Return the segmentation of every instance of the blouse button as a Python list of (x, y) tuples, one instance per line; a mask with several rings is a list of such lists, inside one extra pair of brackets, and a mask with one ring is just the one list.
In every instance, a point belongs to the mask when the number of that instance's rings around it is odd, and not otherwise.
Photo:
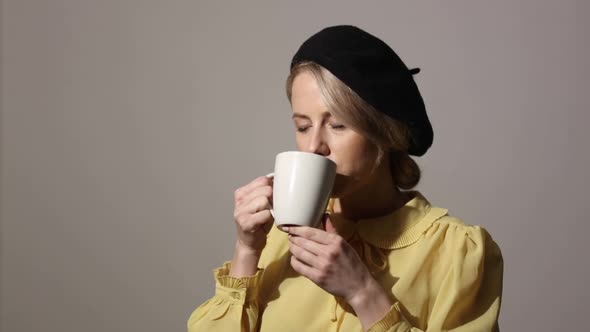
[(237, 292), (232, 292), (231, 295), (231, 297), (237, 300), (241, 299), (240, 298), (240, 294)]

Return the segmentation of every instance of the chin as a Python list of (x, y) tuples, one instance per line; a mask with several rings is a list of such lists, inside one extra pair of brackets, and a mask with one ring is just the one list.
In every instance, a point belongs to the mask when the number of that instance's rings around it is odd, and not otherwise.
[(349, 177), (344, 175), (338, 174), (336, 174), (336, 178), (335, 178), (333, 187), (331, 193), (330, 197), (333, 198), (338, 198), (343, 196), (349, 183)]

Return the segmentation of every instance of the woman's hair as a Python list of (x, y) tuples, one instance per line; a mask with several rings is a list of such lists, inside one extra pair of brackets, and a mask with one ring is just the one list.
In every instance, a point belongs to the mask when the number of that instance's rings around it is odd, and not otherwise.
[(395, 184), (402, 189), (410, 189), (416, 186), (420, 179), (421, 171), (416, 162), (408, 155), (407, 151), (409, 144), (409, 132), (406, 125), (378, 111), (357, 95), (354, 91), (323, 67), (313, 62), (307, 61), (300, 63), (293, 67), (287, 79), (286, 90), (289, 101), (291, 102), (293, 81), (297, 75), (303, 72), (308, 72), (315, 78), (320, 88), (324, 101), (331, 113), (353, 129), (365, 137), (377, 147), (377, 157), (374, 164), (376, 168), (380, 164), (385, 153), (390, 153), (391, 159), (391, 173)]

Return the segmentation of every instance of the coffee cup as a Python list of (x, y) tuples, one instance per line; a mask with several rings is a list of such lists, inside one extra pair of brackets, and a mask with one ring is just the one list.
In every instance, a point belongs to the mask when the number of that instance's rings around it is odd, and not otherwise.
[(307, 226), (316, 227), (327, 206), (334, 183), (336, 172), (336, 164), (332, 160), (317, 154), (299, 151), (287, 151), (276, 154), (274, 172), (266, 176), (273, 179), (273, 205), (270, 210), (279, 229), (288, 226)]

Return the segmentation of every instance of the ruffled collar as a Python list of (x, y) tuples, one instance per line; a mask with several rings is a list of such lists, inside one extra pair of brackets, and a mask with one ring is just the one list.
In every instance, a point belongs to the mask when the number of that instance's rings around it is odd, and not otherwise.
[[(408, 191), (411, 198), (405, 205), (389, 214), (379, 217), (359, 220), (355, 222), (342, 217), (339, 213), (335, 213), (333, 209), (334, 204), (337, 199), (330, 199), (325, 212), (330, 214), (330, 218), (340, 235), (347, 240), (357, 252), (371, 273), (376, 274), (387, 270), (388, 265), (387, 250), (399, 249), (415, 243), (432, 224), (436, 220), (447, 214), (447, 210), (431, 206), (427, 199), (418, 191)], [(331, 321), (337, 321), (347, 311), (351, 310), (348, 305), (341, 299), (334, 297)]]
[(333, 209), (334, 204), (337, 198), (331, 198), (327, 204), (326, 213), (330, 214), (330, 218), (340, 235), (348, 240), (357, 236), (365, 242), (380, 249), (396, 249), (404, 247), (416, 242), (419, 238), (430, 226), (434, 221), (447, 214), (447, 210), (431, 206), (428, 200), (418, 191), (408, 191), (411, 198), (405, 205), (389, 214), (379, 217), (359, 220), (355, 222), (342, 217), (339, 213), (335, 213)]

